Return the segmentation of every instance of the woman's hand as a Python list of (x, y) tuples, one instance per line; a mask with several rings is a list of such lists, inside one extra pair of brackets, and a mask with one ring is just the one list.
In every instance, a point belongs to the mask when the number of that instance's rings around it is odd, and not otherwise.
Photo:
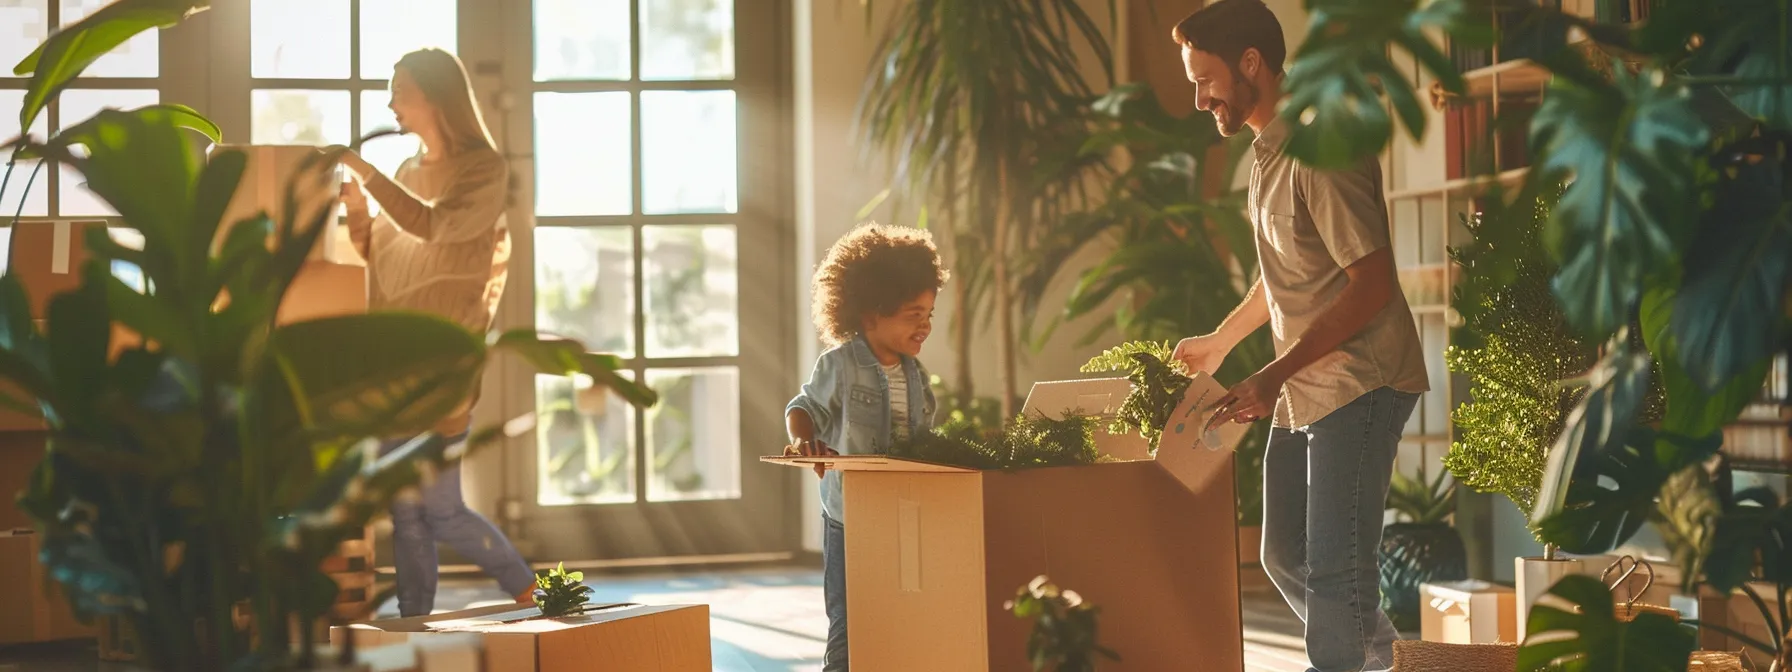
[(339, 156), (339, 163), (346, 168), (357, 178), (363, 181), (370, 179), (378, 172), (376, 168), (362, 158), (358, 153), (351, 149), (337, 148), (341, 150)]

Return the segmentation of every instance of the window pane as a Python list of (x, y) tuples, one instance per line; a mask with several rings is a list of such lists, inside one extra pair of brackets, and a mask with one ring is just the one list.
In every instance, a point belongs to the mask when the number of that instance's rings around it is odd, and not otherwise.
[[(48, 216), (48, 183), (51, 177), (43, 170), (37, 170), (38, 161), (19, 161), (13, 168), (0, 199), (0, 218), (9, 221), (16, 212), (27, 216)], [(10, 139), (19, 135), (17, 110), (23, 105), (24, 91), (19, 89), (0, 89), (0, 136)], [(48, 115), (39, 115), (30, 132), (41, 140), (48, 136)], [(21, 197), (25, 200), (23, 211), (19, 210)], [(30, 179), (35, 169), (37, 178)], [(0, 164), (0, 173), (5, 170)], [(30, 185), (27, 192), (27, 181)]]
[(350, 74), (350, 17), (348, 0), (251, 0), (251, 75), (257, 78), (347, 78)]
[[(155, 90), (68, 90), (59, 95), (59, 126), (66, 128), (85, 121), (106, 108), (133, 109), (159, 102), (159, 92)], [(64, 216), (114, 216), (117, 212), (85, 187), (85, 177), (71, 167), (63, 166), (59, 169), (58, 214)]]
[[(84, 72), (84, 76), (99, 77), (156, 77), (159, 73), (159, 29), (150, 29), (138, 34), (94, 61)], [(116, 0), (60, 0), (61, 12), (59, 18), (62, 26), (71, 25)], [(8, 73), (19, 59), (12, 59), (4, 62)]]
[(733, 0), (642, 0), (640, 7), (642, 31), (641, 77), (645, 80), (699, 80), (730, 79), (734, 78), (734, 49)]
[(344, 91), (288, 90), (257, 90), (252, 93), (252, 114), (251, 143), (261, 145), (346, 145), (353, 141), (350, 125), (350, 93)]
[(535, 93), (536, 211), (539, 216), (602, 215), (623, 215), (632, 213), (632, 182), (630, 93), (622, 92), (586, 93), (544, 93)]
[(536, 324), (538, 330), (580, 340), (589, 351), (633, 356), (633, 232), (623, 227), (579, 228), (557, 227), (539, 227), (534, 230), (536, 287)]
[(737, 238), (734, 226), (648, 226), (643, 229), (647, 355), (653, 357), (737, 356), (739, 349), (739, 335)]
[(536, 81), (563, 80), (627, 80), (630, 76), (630, 13), (628, 0), (536, 0), (534, 4), (535, 42), (536, 48), (534, 74)]
[(649, 214), (700, 213), (732, 213), (737, 211), (736, 112), (734, 91), (650, 91), (642, 93), (643, 211)]
[(360, 0), (360, 76), (369, 79), (390, 79), (394, 65), (404, 54), (426, 47), (437, 47), (453, 53), (457, 51), (457, 9), (455, 0)]
[[(421, 143), (415, 135), (406, 134), (397, 136), (385, 136), (367, 143), (361, 150), (362, 157), (388, 176), (393, 176), (404, 161), (417, 153)], [(390, 95), (386, 90), (362, 91), (360, 135), (364, 136), (376, 130), (395, 129), (397, 125), (395, 118), (388, 106)]]
[(661, 395), (659, 403), (647, 411), (648, 500), (665, 501), (738, 498), (740, 494), (739, 371), (732, 367), (713, 368), (673, 370), (650, 370), (647, 375), (648, 385)]
[(635, 416), (633, 407), (612, 392), (596, 389), (588, 377), (537, 375), (538, 504), (547, 506), (574, 504), (630, 503), (635, 501)]
[[(6, 76), (11, 76), (11, 69), (45, 40), (48, 34), (48, 0), (0, 0), (0, 64), (4, 64)], [(15, 119), (18, 105), (9, 103), (5, 111)], [(7, 134), (8, 139), (17, 134)]]

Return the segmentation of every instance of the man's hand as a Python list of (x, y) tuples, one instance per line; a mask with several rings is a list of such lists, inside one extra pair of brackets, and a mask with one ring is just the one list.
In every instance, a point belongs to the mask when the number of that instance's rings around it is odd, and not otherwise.
[(1211, 375), (1216, 373), (1235, 344), (1227, 341), (1217, 335), (1212, 334), (1185, 338), (1178, 343), (1172, 354), (1172, 359), (1183, 362), (1190, 374), (1201, 372)]
[[(823, 456), (838, 456), (837, 452), (824, 444), (817, 441), (800, 439), (794, 444), (786, 447), (783, 455), (788, 456), (818, 457)], [(825, 465), (816, 463), (813, 467), (818, 479), (824, 476), (826, 470)]]
[(1273, 413), (1276, 401), (1285, 379), (1265, 369), (1229, 389), (1226, 395), (1217, 402), (1218, 409), (1205, 426), (1204, 431), (1210, 431), (1224, 422), (1252, 423)]

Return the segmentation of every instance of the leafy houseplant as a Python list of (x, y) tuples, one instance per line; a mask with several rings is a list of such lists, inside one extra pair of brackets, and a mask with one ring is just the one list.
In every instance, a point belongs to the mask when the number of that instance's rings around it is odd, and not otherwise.
[[(1046, 171), (1058, 174), (1084, 162), (1115, 156), (1119, 165), (1097, 204), (1070, 212), (1036, 245), (1024, 262), (1018, 290), (1024, 335), (1037, 323), (1045, 325), (1035, 341), (1041, 344), (1067, 323), (1095, 317), (1078, 342), (1087, 346), (1114, 332), (1127, 342), (1169, 342), (1211, 330), (1240, 303), (1255, 274), (1257, 256), (1252, 228), (1245, 216), (1244, 191), (1232, 188), (1232, 178), (1250, 141), (1246, 134), (1223, 139), (1207, 113), (1175, 118), (1145, 84), (1122, 84), (1089, 107), (1087, 129), (1075, 147), (1055, 159), (1066, 167)], [(1251, 527), (1261, 522), (1262, 459), (1269, 431), (1267, 422), (1253, 427), (1237, 446), (1240, 523)], [(1273, 360), (1274, 352), (1266, 329), (1245, 338), (1231, 353), (1215, 376), (1224, 381), (1241, 381)], [(1067, 272), (1077, 272), (1071, 293), (1062, 307), (1045, 305), (1048, 288)], [(1084, 268), (1070, 261), (1090, 249), (1103, 254), (1093, 266)]]
[(1430, 582), (1468, 579), (1466, 550), (1459, 534), (1449, 521), (1455, 507), (1455, 483), (1446, 482), (1447, 473), (1440, 471), (1436, 479), (1427, 481), (1427, 472), (1422, 468), (1416, 479), (1396, 471), (1393, 476), (1386, 507), (1405, 519), (1384, 527), (1379, 554), (1379, 567), (1382, 607), (1398, 630), (1411, 632), (1419, 629), (1421, 585)]
[[(320, 664), (313, 639), (335, 600), (338, 588), (320, 566), (342, 540), (359, 534), (396, 496), (477, 447), (528, 429), (528, 421), (475, 430), (465, 443), (452, 446), (427, 431), (472, 394), (482, 368), (497, 351), (509, 352), (543, 373), (586, 374), (634, 404), (653, 404), (654, 393), (617, 376), (620, 360), (586, 353), (582, 345), (515, 330), (488, 340), (440, 317), (413, 313), (378, 313), (275, 325), (275, 312), (332, 215), (329, 207), (300, 208), (297, 187), (329, 187), (336, 153), (322, 151), (285, 190), (287, 220), (275, 223), (264, 214), (237, 222), (219, 221), (248, 163), (241, 151), (218, 151), (202, 166), (180, 128), (197, 117), (188, 110), (160, 106), (133, 111), (106, 110), (47, 139), (21, 138), (7, 144), (14, 157), (39, 156), (71, 167), (144, 238), (140, 251), (119, 246), (101, 230), (89, 231), (81, 286), (51, 299), (46, 321), (33, 321), (19, 277), (0, 275), (0, 375), (28, 396), (4, 401), (19, 410), (41, 410), (48, 426), (48, 450), (17, 503), (43, 534), (42, 561), (81, 616), (118, 615), (139, 635), (143, 667), (188, 671), (313, 668)], [(87, 64), (135, 33), (181, 19), (190, 6), (125, 0), (53, 35), (19, 70), (33, 74), (21, 119), (28, 120)], [(141, 267), (148, 287), (136, 290), (109, 274), (113, 261)], [(378, 455), (378, 437), (423, 435), (384, 455)], [(141, 343), (112, 349), (114, 324), (138, 333)], [(221, 229), (228, 230), (220, 250), (211, 245)], [(239, 606), (250, 616), (238, 625)]]
[[(1749, 574), (1778, 575), (1785, 556), (1775, 556), (1778, 518), (1730, 493), (1725, 469), (1706, 469), (1729, 425), (1761, 390), (1771, 358), (1783, 350), (1787, 333), (1786, 291), (1792, 266), (1792, 220), (1787, 219), (1792, 150), (1792, 6), (1754, 0), (1654, 0), (1649, 20), (1635, 26), (1605, 25), (1527, 3), (1494, 2), (1495, 11), (1521, 20), (1579, 27), (1594, 44), (1632, 55), (1634, 62), (1589, 65), (1578, 50), (1565, 49), (1536, 59), (1553, 77), (1529, 131), (1534, 164), (1525, 181), (1532, 194), (1567, 182), (1540, 235), (1556, 267), (1550, 284), (1568, 325), (1583, 343), (1601, 344), (1601, 358), (1577, 381), (1584, 388), (1554, 440), (1530, 517), (1541, 539), (1573, 552), (1603, 552), (1625, 542), (1652, 521), (1672, 547), (1690, 591), (1702, 581), (1727, 592)], [(1464, 81), (1424, 31), (1432, 26), (1469, 43), (1486, 37), (1495, 16), (1470, 12), (1471, 3), (1449, 0), (1428, 3), (1315, 0), (1308, 37), (1285, 83), (1292, 97), (1281, 113), (1296, 126), (1288, 151), (1320, 166), (1363, 159), (1384, 147), (1394, 126), (1386, 109), (1373, 102), (1384, 93), (1415, 138), (1424, 126), (1407, 79), (1382, 76), (1390, 36), (1451, 92), (1461, 93)], [(1658, 647), (1622, 648), (1639, 640), (1615, 635), (1591, 614), (1585, 623), (1558, 623), (1567, 627), (1598, 626), (1598, 636), (1529, 645), (1521, 656), (1535, 661), (1577, 657), (1591, 669), (1683, 669), (1692, 642), (1665, 629), (1647, 638)], [(1652, 419), (1649, 399), (1660, 390), (1660, 419)], [(1554, 590), (1591, 593), (1564, 581)]]
[(537, 587), (534, 593), (534, 601), (544, 616), (558, 617), (576, 614), (589, 602), (590, 587), (582, 584), (584, 576), (581, 571), (566, 572), (562, 562), (554, 569), (537, 576)]
[(1099, 608), (1085, 601), (1074, 591), (1061, 589), (1042, 575), (1018, 589), (1015, 598), (1004, 603), (1004, 609), (1023, 619), (1034, 619), (1034, 628), (1028, 639), (1028, 657), (1035, 672), (1094, 672), (1098, 658), (1120, 661), (1120, 655), (1098, 644), (1098, 624)]

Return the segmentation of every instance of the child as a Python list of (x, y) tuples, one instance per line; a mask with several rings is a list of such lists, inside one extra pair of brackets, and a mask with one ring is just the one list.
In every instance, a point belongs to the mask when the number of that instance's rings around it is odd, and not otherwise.
[[(885, 453), (892, 443), (931, 430), (936, 404), (927, 372), (916, 359), (929, 333), (936, 295), (948, 278), (929, 234), (923, 230), (870, 224), (856, 229), (834, 244), (812, 279), (812, 315), (819, 334), (832, 348), (819, 357), (810, 379), (786, 408), (787, 429), (793, 445), (786, 452), (808, 455)], [(825, 607), (829, 622), (823, 669), (830, 672), (848, 670), (843, 504), (841, 474), (817, 466), (824, 519), (823, 550)]]

